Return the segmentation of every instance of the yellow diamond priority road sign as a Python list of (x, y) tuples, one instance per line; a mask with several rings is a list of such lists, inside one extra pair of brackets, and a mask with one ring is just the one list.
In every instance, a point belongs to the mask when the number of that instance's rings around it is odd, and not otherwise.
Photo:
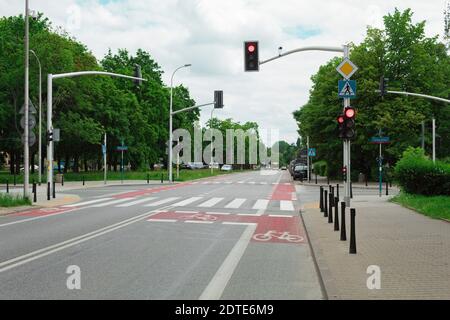
[(345, 79), (349, 79), (358, 69), (356, 65), (355, 65), (347, 58), (345, 58), (342, 62), (336, 69)]

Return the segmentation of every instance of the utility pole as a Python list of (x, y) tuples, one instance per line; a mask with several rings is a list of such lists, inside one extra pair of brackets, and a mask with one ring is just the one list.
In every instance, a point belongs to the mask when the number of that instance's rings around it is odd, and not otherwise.
[(39, 157), (38, 164), (39, 167), (38, 182), (40, 186), (42, 182), (42, 69), (41, 65), (40, 60), (36, 54), (33, 50), (29, 50), (35, 57), (38, 63), (39, 69), (39, 127), (38, 148), (38, 155)]
[(104, 144), (102, 148), (103, 153), (104, 167), (104, 183), (106, 186), (107, 182), (107, 157), (106, 153), (107, 147), (107, 134), (105, 131), (104, 138)]
[(432, 138), (433, 142), (432, 151), (432, 157), (434, 163), (436, 160), (436, 130), (436, 125), (435, 118), (433, 118), (432, 121)]
[(422, 134), (421, 135), (421, 146), (424, 151), (425, 149), (425, 142), (424, 138), (425, 132), (425, 123), (423, 120), (421, 123)]
[[(346, 176), (346, 180), (344, 182), (344, 200), (347, 207), (350, 207), (350, 193), (351, 171), (350, 165), (351, 161), (351, 145), (350, 140), (344, 139), (343, 143), (344, 167), (346, 167), (347, 172)], [(343, 45), (343, 53), (344, 59), (349, 59), (349, 49), (348, 45)], [(350, 98), (347, 97), (343, 99), (344, 101), (344, 113), (346, 108), (350, 106)]]
[(307, 136), (307, 180), (309, 183), (310, 179), (310, 164), (309, 147), (309, 136)]
[(24, 107), (24, 197), (27, 198), (29, 197), (29, 0), (26, 0), (25, 3), (25, 61), (25, 89), (24, 100), (25, 98)]

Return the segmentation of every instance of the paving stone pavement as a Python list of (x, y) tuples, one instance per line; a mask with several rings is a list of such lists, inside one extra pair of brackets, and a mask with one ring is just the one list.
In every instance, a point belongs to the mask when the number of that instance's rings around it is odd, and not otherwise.
[[(314, 206), (310, 204), (304, 206), (302, 214), (320, 269), (329, 299), (450, 299), (450, 223), (429, 218), (414, 211), (389, 202), (387, 197), (380, 198), (376, 196), (361, 196), (352, 202), (352, 207), (356, 208), (356, 226), (357, 254), (349, 254), (350, 216), (348, 208), (346, 213), (347, 241), (340, 241), (340, 231), (333, 231), (333, 224), (329, 224), (318, 208), (318, 203)], [(367, 274), (367, 268), (372, 265), (379, 266), (381, 270), (381, 289), (368, 290), (366, 283), (371, 274)]]

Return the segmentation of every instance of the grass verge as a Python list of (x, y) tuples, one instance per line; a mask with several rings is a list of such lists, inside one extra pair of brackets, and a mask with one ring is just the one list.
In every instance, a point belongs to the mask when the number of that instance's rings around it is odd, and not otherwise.
[(450, 220), (450, 196), (428, 196), (412, 194), (405, 193), (401, 192), (398, 196), (394, 197), (391, 201), (399, 204), (405, 207), (416, 210), (416, 211), (433, 218), (439, 218), (443, 219)]
[(27, 198), (25, 198), (21, 195), (13, 195), (4, 193), (0, 193), (0, 207), (15, 207), (20, 206), (31, 205), (31, 200)]

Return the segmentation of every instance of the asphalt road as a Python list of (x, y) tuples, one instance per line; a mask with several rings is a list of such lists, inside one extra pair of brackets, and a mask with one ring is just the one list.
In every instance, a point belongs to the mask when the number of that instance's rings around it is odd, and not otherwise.
[[(0, 299), (323, 299), (322, 292), (299, 212), (303, 195), (296, 191), (286, 171), (256, 171), (223, 176), (169, 186), (115, 186), (69, 191), (80, 196), (82, 201), (71, 205), (41, 210), (36, 210), (0, 217)], [(312, 190), (305, 200), (313, 201)]]

